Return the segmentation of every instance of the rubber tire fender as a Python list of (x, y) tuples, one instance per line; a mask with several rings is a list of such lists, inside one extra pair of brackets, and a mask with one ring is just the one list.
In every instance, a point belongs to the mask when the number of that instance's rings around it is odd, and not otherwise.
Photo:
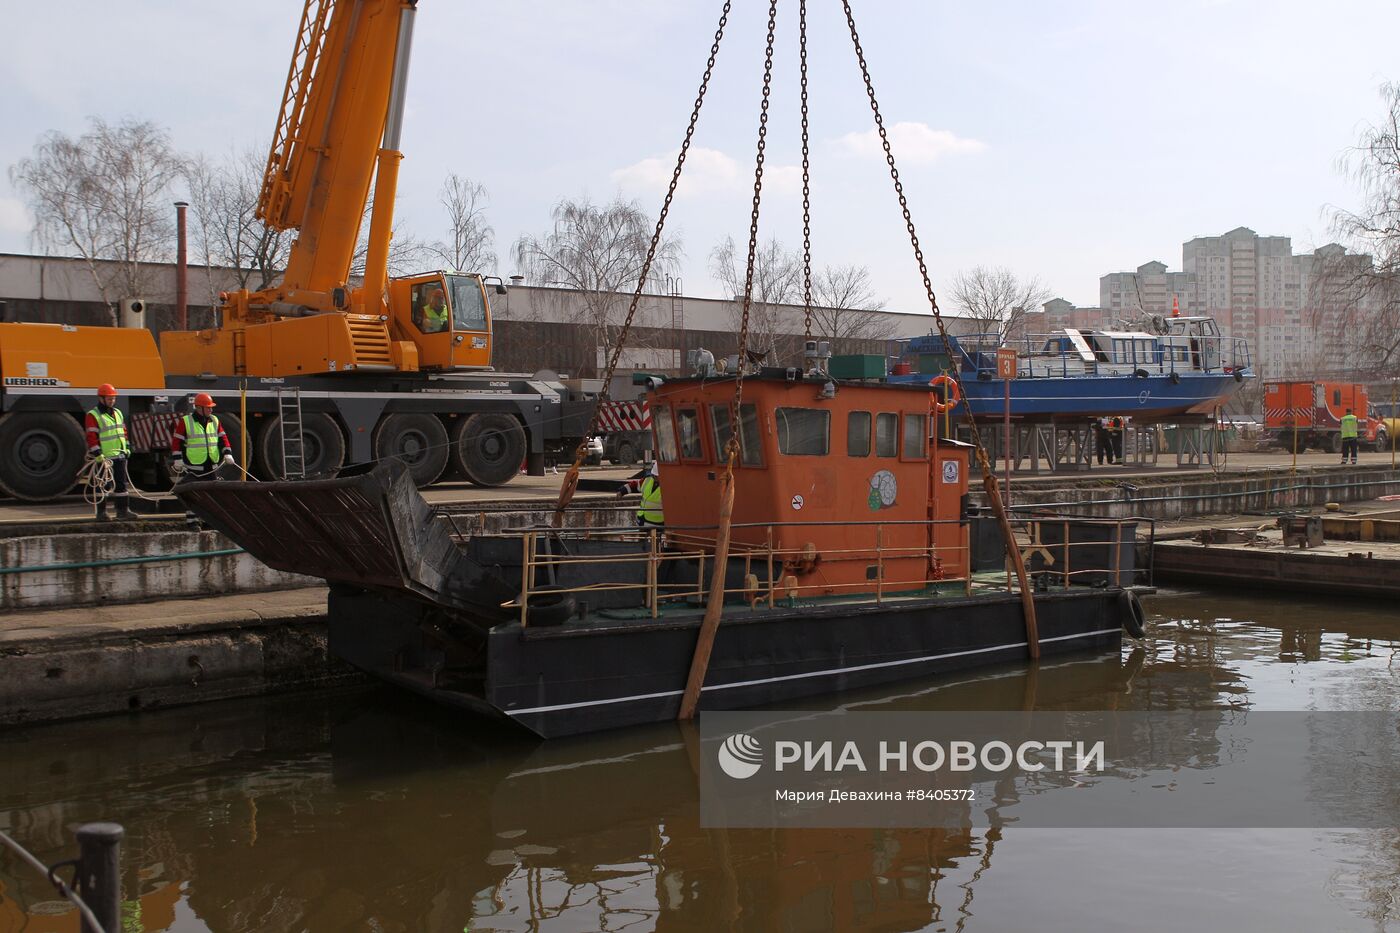
[(1123, 590), (1120, 594), (1118, 602), (1119, 615), (1122, 627), (1129, 636), (1140, 639), (1146, 636), (1146, 620), (1144, 610), (1137, 594), (1130, 590)]
[(560, 592), (561, 587), (549, 585), (532, 588), (526, 616), (527, 625), (546, 627), (561, 625), (577, 612), (577, 604), (572, 594)]

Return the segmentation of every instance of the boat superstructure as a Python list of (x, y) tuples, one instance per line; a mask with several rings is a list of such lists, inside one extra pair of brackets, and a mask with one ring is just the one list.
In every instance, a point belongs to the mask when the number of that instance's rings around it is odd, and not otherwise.
[(1216, 321), (1208, 316), (1153, 317), (1146, 321), (1103, 330), (1067, 328), (1055, 333), (1026, 335), (1005, 340), (993, 333), (949, 337), (953, 359), (938, 335), (911, 338), (903, 343), (901, 361), (910, 372), (891, 376), (891, 382), (925, 382), (943, 372), (956, 371), (965, 400), (978, 419), (1003, 417), (1003, 382), (998, 378), (996, 350), (1007, 347), (1016, 350), (1017, 374), (1011, 385), (1011, 417), (1030, 420), (1077, 416), (1129, 415), (1140, 419), (1209, 414), (1226, 402), (1253, 374), (1247, 341), (1221, 335)]

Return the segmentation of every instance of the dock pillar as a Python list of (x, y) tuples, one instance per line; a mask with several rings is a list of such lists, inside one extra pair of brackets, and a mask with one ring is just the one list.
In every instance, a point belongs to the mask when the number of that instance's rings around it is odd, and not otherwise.
[(103, 928), (94, 931), (84, 918), (81, 927), (83, 933), (116, 933), (121, 930), (120, 908), (121, 904), (120, 843), (124, 835), (124, 828), (120, 824), (102, 822), (85, 824), (75, 832), (80, 849), (78, 875), (78, 892)]

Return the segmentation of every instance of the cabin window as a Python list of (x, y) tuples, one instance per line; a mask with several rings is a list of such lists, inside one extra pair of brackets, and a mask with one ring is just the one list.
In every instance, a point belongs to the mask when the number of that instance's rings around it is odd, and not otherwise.
[(439, 279), (413, 285), (411, 293), (411, 318), (416, 327), (425, 334), (447, 332), (451, 326), (451, 312), (446, 293)]
[(876, 456), (881, 457), (896, 457), (898, 452), (898, 416), (894, 413), (881, 413), (876, 416)]
[(903, 448), (902, 459), (911, 460), (921, 460), (926, 457), (928, 448), (928, 433), (926, 423), (926, 416), (921, 414), (904, 414), (903, 419)]
[(680, 456), (682, 460), (704, 460), (699, 413), (697, 409), (689, 408), (682, 408), (676, 410), (676, 422), (679, 445)]
[(451, 291), (451, 303), (453, 315), (453, 326), (455, 330), (474, 331), (487, 331), (486, 306), (480, 281), (474, 277), (454, 275), (447, 278)]
[(867, 457), (871, 451), (871, 413), (864, 411), (853, 411), (848, 414), (847, 439), (847, 451), (849, 457)]
[(665, 463), (675, 463), (678, 458), (676, 439), (672, 414), (670, 406), (652, 406), (653, 424), (659, 461)]
[(823, 456), (829, 452), (830, 412), (824, 409), (816, 409), (781, 407), (775, 410), (779, 449), (784, 455)]
[[(741, 466), (762, 466), (761, 444), (757, 421), (756, 406), (752, 404), (742, 404), (740, 408), (740, 429), (739, 433)], [(730, 404), (715, 404), (710, 407), (714, 429), (713, 439), (717, 462), (724, 462), (725, 456), (724, 452), (730, 435)]]
[(1341, 406), (1341, 393), (1339, 389), (1336, 390), (1334, 390), (1333, 397), (1333, 406)]

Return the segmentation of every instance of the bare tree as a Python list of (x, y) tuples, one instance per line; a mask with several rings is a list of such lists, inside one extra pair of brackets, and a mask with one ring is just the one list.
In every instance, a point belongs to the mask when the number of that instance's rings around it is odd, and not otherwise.
[(1371, 255), (1372, 261), (1364, 270), (1353, 255), (1348, 263), (1336, 256), (1313, 276), (1322, 290), (1334, 299), (1355, 299), (1350, 305), (1356, 312), (1348, 323), (1349, 339), (1358, 355), (1357, 363), (1394, 373), (1400, 366), (1400, 82), (1382, 84), (1380, 94), (1386, 111), (1380, 122), (1363, 127), (1356, 146), (1341, 158), (1340, 167), (1357, 183), (1362, 201), (1356, 210), (1331, 208), (1331, 218), (1337, 235), (1358, 253)]
[[(531, 283), (578, 291), (582, 305), (574, 322), (586, 328), (601, 356), (610, 353), (631, 296), (640, 277), (653, 232), (653, 223), (636, 202), (623, 201), (619, 196), (607, 205), (597, 206), (587, 200), (561, 200), (553, 210), (554, 230), (541, 237), (523, 236), (515, 243), (514, 252), (517, 265)], [(654, 292), (653, 284), (676, 269), (681, 253), (680, 240), (665, 236), (659, 244), (644, 290)]]
[(262, 185), (265, 162), (264, 147), (254, 147), (229, 155), (217, 163), (200, 155), (187, 168), (195, 251), (205, 265), (211, 305), (217, 305), (217, 281), (212, 271), (216, 268), (230, 269), (240, 288), (264, 290), (274, 284), (285, 268), (293, 237), (290, 232), (270, 230), (255, 216)]
[(448, 175), (440, 193), (440, 201), (448, 215), (447, 239), (434, 244), (431, 251), (453, 270), (467, 272), (487, 272), (494, 269), (497, 258), (493, 248), (494, 230), (485, 220), (484, 213), (488, 198), (485, 187), (454, 173)]
[[(147, 264), (167, 258), (173, 251), (173, 213), (170, 209), (170, 190), (184, 168), (184, 159), (172, 146), (167, 131), (152, 122), (126, 118), (114, 125), (94, 117), (87, 132), (76, 139), (54, 130), (41, 137), (30, 156), (10, 167), (10, 181), (26, 195), (35, 219), (35, 238), (47, 254), (72, 250), (84, 261), (115, 325), (118, 298), (141, 295), (149, 287)], [(114, 272), (103, 271), (98, 260), (115, 260)]]
[[(757, 354), (768, 354), (766, 362), (771, 366), (790, 354), (795, 345), (792, 335), (801, 331), (800, 316), (795, 319), (790, 305), (802, 298), (802, 266), (800, 258), (789, 252), (774, 238), (756, 248), (749, 314), (748, 349)], [(737, 333), (741, 324), (743, 295), (746, 279), (747, 252), (741, 252), (732, 237), (726, 237), (710, 254), (711, 275), (730, 299), (730, 318)]]
[(1051, 297), (1051, 291), (1034, 276), (1023, 279), (1008, 268), (977, 266), (971, 270), (957, 272), (952, 283), (952, 294), (954, 303), (964, 315), (976, 323), (980, 332), (996, 335), (1000, 344), (1022, 328), (1024, 316), (1037, 308)]
[(825, 266), (813, 275), (812, 283), (813, 317), (813, 334), (830, 338), (839, 353), (854, 351), (853, 341), (882, 341), (893, 337), (897, 328), (896, 321), (889, 316), (874, 313), (885, 306), (885, 299), (876, 296), (868, 267), (851, 265)]

